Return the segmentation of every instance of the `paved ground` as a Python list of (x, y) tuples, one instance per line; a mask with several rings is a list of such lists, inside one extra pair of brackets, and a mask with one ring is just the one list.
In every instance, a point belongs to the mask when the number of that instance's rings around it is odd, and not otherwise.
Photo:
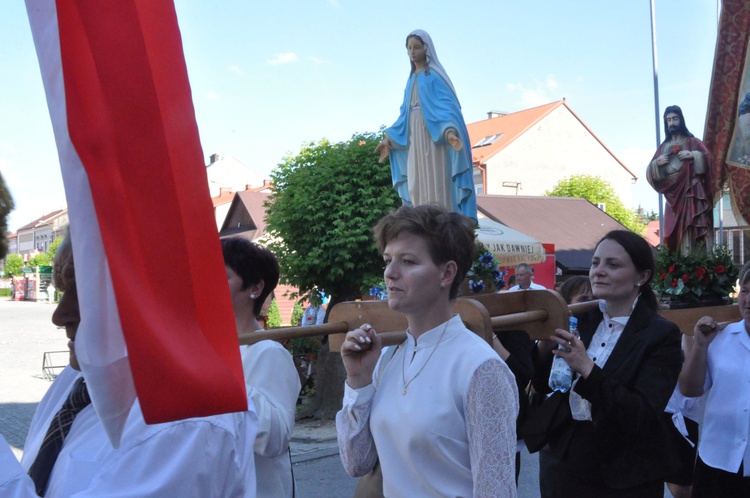
[(14, 302), (6, 298), (0, 298), (0, 433), (4, 434), (16, 454), (20, 456), (30, 421), (37, 404), (50, 385), (50, 381), (44, 378), (42, 366), (44, 352), (67, 350), (67, 339), (63, 331), (57, 329), (50, 321), (54, 306), (46, 303), (22, 302)]
[[(19, 457), (34, 410), (51, 383), (43, 374), (42, 362), (45, 351), (67, 351), (67, 339), (63, 331), (56, 328), (50, 320), (55, 305), (30, 302), (13, 302), (6, 298), (0, 298), (0, 430)], [(299, 421), (295, 427), (291, 445), (292, 460), (294, 464), (297, 498), (340, 498), (351, 497), (357, 481), (345, 474), (338, 456), (334, 421), (316, 421), (307, 419)], [(518, 498), (533, 498), (538, 496), (537, 456), (523, 452), (522, 463)], [(665, 498), (671, 496), (665, 489)]]

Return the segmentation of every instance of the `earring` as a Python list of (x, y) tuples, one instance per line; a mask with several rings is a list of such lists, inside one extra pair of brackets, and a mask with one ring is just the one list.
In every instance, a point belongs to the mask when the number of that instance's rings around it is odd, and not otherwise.
[(251, 293), (250, 296), (251, 299), (255, 299), (256, 298), (255, 294)]

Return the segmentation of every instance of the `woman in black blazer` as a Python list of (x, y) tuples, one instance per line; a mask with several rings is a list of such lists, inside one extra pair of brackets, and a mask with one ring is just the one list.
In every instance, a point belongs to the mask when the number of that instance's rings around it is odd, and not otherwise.
[[(548, 443), (540, 452), (540, 489), (543, 497), (636, 497), (663, 497), (663, 480), (673, 464), (662, 413), (675, 387), (681, 366), (680, 332), (677, 326), (656, 314), (657, 302), (650, 284), (655, 269), (652, 250), (642, 237), (627, 231), (611, 231), (598, 243), (589, 274), (594, 295), (600, 299), (600, 309), (579, 317), (580, 340), (566, 330), (557, 329), (549, 342), (541, 343), (533, 387), (539, 392), (550, 392), (547, 383), (553, 354), (564, 358), (574, 371), (574, 384), (570, 393), (565, 393), (560, 403), (557, 422), (548, 435)], [(559, 345), (564, 349), (552, 349)]]

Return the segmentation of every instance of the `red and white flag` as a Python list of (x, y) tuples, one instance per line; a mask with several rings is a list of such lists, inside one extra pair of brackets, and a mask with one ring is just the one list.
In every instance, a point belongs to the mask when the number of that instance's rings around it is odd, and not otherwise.
[(137, 393), (146, 422), (153, 423), (248, 409), (234, 319), (213, 212), (173, 0), (27, 0), (26, 4), (37, 51), (60, 160), (68, 205), (82, 320), (76, 338), (76, 352), (90, 390), (93, 403), (114, 445), (118, 445), (124, 423)]
[(704, 143), (713, 156), (715, 169), (713, 190), (715, 202), (721, 196), (725, 185), (729, 188), (732, 207), (736, 217), (750, 222), (750, 4), (745, 0), (723, 0), (714, 61), (704, 135)]

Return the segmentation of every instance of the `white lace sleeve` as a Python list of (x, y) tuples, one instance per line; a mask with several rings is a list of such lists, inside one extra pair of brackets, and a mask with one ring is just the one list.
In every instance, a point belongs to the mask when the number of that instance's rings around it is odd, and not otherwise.
[(475, 371), (470, 383), (467, 399), (466, 414), (467, 432), (470, 448), (470, 458), (473, 478), (474, 496), (479, 498), (484, 497), (517, 497), (515, 481), (516, 422), (519, 407), (518, 392), (512, 373), (502, 361), (493, 359), (485, 362)]
[(363, 388), (355, 390), (346, 385), (342, 409), (336, 414), (336, 423), (340, 456), (345, 471), (352, 477), (360, 477), (368, 473), (374, 466), (377, 460), (377, 453), (370, 429), (369, 421), (374, 391), (372, 384)]

